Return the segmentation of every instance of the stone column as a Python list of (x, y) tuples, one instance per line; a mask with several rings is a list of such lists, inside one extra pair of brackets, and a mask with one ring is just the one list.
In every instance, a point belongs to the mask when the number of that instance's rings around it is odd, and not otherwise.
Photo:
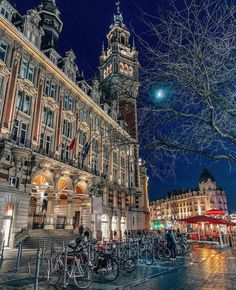
[(60, 91), (59, 100), (59, 106), (57, 118), (57, 122), (55, 132), (55, 146), (56, 152), (59, 157), (60, 154), (60, 149), (62, 134), (62, 129), (61, 131), (62, 123), (62, 111), (63, 103), (62, 103), (64, 92), (63, 90)]
[(45, 71), (41, 70), (39, 76), (39, 82), (37, 98), (35, 102), (35, 105), (33, 117), (32, 134), (32, 138), (33, 142), (37, 145), (39, 143), (40, 137), (39, 139), (41, 123), (42, 113), (42, 104), (43, 92), (45, 77)]
[(122, 235), (121, 232), (121, 213), (119, 212), (117, 216), (117, 228), (116, 226), (117, 230), (117, 239), (120, 239)]
[(1, 62), (0, 65), (0, 76), (3, 77), (3, 81), (2, 86), (0, 89), (0, 116), (2, 116), (3, 111), (3, 107), (6, 95), (6, 90), (10, 75), (10, 73), (5, 66), (1, 66)]
[(67, 219), (65, 229), (68, 230), (72, 230), (74, 229), (73, 224), (73, 201), (72, 197), (68, 197), (67, 204)]
[(108, 226), (109, 232), (108, 230), (109, 234), (109, 238), (112, 239), (113, 238), (112, 225), (112, 216), (111, 213), (108, 217)]
[(53, 215), (54, 217), (54, 211), (55, 197), (54, 197), (52, 192), (50, 191), (48, 191), (47, 209), (45, 224), (44, 227), (44, 229), (49, 230), (54, 230), (54, 220)]
[(13, 64), (11, 70), (11, 74), (8, 85), (7, 92), (4, 105), (2, 120), (2, 126), (7, 129), (7, 130), (10, 134), (11, 127), (13, 126), (14, 115), (13, 117), (14, 112), (14, 108), (16, 97), (16, 91), (18, 75), (19, 68), (20, 64), (21, 52), (20, 48), (15, 47), (17, 48), (14, 48), (13, 57)]

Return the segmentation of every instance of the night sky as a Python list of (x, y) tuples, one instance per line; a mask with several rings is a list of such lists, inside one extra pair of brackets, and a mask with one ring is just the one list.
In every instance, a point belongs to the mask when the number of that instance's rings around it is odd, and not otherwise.
[[(98, 71), (97, 69), (103, 41), (106, 43), (106, 35), (113, 20), (113, 14), (115, 11), (115, 0), (57, 0), (62, 19), (64, 26), (59, 42), (58, 51), (63, 57), (66, 51), (72, 48), (77, 56), (77, 62), (80, 72), (83, 71), (86, 79), (92, 79)], [(176, 189), (190, 189), (198, 187), (198, 180), (204, 168), (207, 167), (214, 177), (218, 186), (223, 187), (227, 194), (229, 210), (236, 212), (236, 192), (235, 188), (236, 180), (236, 165), (230, 165), (226, 162), (215, 162), (207, 160), (203, 160), (201, 164), (193, 161), (188, 164), (178, 162), (176, 165), (176, 176), (167, 177), (163, 176), (163, 180), (153, 177), (149, 171), (150, 180), (149, 185), (150, 200), (160, 197), (164, 197), (167, 192)], [(145, 29), (142, 23), (139, 19), (140, 11), (135, 4), (135, 0), (121, 0), (121, 9), (124, 18), (124, 22), (128, 28), (132, 26), (136, 33), (143, 35)], [(11, 0), (12, 4), (15, 4), (17, 9), (23, 14), (29, 9), (33, 8), (40, 3), (40, 0)], [(153, 13), (161, 1), (151, 0), (136, 0), (136, 3), (146, 11)], [(142, 51), (140, 51), (140, 56), (142, 59)]]

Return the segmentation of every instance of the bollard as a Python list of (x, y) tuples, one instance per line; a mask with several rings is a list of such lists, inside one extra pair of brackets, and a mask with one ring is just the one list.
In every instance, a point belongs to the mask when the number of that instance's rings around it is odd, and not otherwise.
[(64, 253), (65, 255), (64, 260), (63, 275), (63, 281), (62, 288), (67, 288), (67, 259), (68, 249), (66, 245)]
[(43, 249), (40, 248), (40, 245), (38, 248), (37, 255), (36, 264), (35, 279), (34, 290), (38, 290), (39, 279), (39, 275), (41, 260), (43, 252)]
[(0, 267), (2, 265), (4, 258), (4, 252), (5, 242), (3, 239), (1, 247), (0, 251), (1, 249), (0, 258)]
[(51, 258), (52, 258), (55, 252), (55, 240), (53, 240), (51, 244), (51, 253), (50, 254)]
[(18, 245), (18, 250), (16, 264), (16, 272), (18, 272), (20, 268), (20, 264), (22, 256), (22, 254), (23, 242), (21, 241)]
[(65, 240), (63, 238), (62, 243), (62, 251), (66, 250), (65, 249)]
[(42, 258), (46, 257), (45, 256), (46, 250), (46, 246), (45, 241), (43, 241), (42, 248)]

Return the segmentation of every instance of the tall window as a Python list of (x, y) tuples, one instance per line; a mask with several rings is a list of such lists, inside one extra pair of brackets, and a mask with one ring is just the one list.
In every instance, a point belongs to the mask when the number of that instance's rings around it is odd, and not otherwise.
[(93, 153), (94, 151), (97, 155), (99, 152), (99, 144), (98, 140), (94, 140), (92, 143), (92, 147)]
[(53, 82), (51, 82), (51, 91), (50, 96), (53, 98), (57, 97), (56, 96), (56, 84)]
[(72, 123), (68, 122), (70, 121), (64, 120), (63, 127), (63, 135), (64, 135), (69, 138), (72, 138)]
[(109, 147), (108, 146), (104, 146), (103, 155), (104, 158), (108, 160), (109, 158)]
[(64, 159), (65, 148), (65, 144), (62, 144), (61, 147), (61, 159)]
[(23, 58), (21, 62), (20, 72), (20, 76), (21, 78), (30, 80), (32, 82), (34, 81), (35, 71), (35, 67), (31, 64), (27, 60)]
[(16, 141), (18, 136), (19, 126), (19, 121), (17, 120), (15, 120), (13, 126), (14, 126), (13, 129), (12, 136), (12, 140), (15, 140)]
[(0, 43), (0, 58), (4, 63), (6, 60), (8, 45), (2, 41)]
[(65, 110), (68, 110), (73, 111), (73, 99), (71, 97), (67, 96), (65, 96), (64, 99), (64, 104), (63, 105)]
[(52, 128), (53, 128), (54, 122), (54, 111), (53, 111), (48, 107), (44, 107), (43, 110), (43, 116), (42, 120), (43, 124), (44, 124)]
[(117, 168), (113, 168), (113, 180), (114, 182), (118, 182), (118, 169)]
[(57, 86), (54, 82), (49, 80), (48, 78), (45, 83), (45, 87), (44, 92), (45, 96), (51, 97), (55, 99), (56, 99), (57, 93)]
[(83, 106), (81, 106), (80, 109), (79, 114), (81, 123), (82, 122), (86, 122), (87, 124), (88, 120), (89, 112), (87, 108)]
[(32, 83), (34, 81), (35, 67), (34, 66), (30, 64), (28, 70), (27, 79), (31, 81)]
[(118, 154), (115, 152), (113, 152), (113, 163), (118, 164)]
[(52, 140), (51, 136), (46, 136), (46, 149), (45, 147), (46, 151), (46, 155), (47, 154), (50, 152), (51, 148), (51, 140), (52, 142), (51, 138)]
[(25, 114), (30, 115), (31, 113), (31, 97), (27, 95), (23, 92), (22, 91), (18, 91), (16, 104), (16, 108), (20, 111), (24, 112)]
[(97, 116), (93, 116), (92, 123), (92, 129), (94, 130), (98, 130), (99, 128), (99, 118)]
[(49, 96), (50, 92), (50, 80), (47, 79), (45, 83), (45, 95), (48, 96)]
[(52, 140), (52, 136), (50, 136), (44, 133), (41, 133), (40, 144), (40, 148), (45, 148), (45, 153), (48, 154), (49, 154), (50, 150), (51, 152)]
[(79, 144), (83, 146), (87, 143), (86, 142), (87, 136), (85, 132), (80, 132), (79, 137)]
[(121, 159), (121, 167), (125, 168), (125, 157), (122, 156)]
[(80, 132), (79, 137), (79, 144), (83, 146), (85, 145), (87, 140), (87, 136), (85, 132)]
[(19, 139), (19, 143), (23, 145), (25, 145), (27, 137), (27, 135), (28, 125), (22, 122), (21, 125)]
[(30, 96), (26, 95), (25, 94), (24, 105), (23, 112), (29, 115), (30, 115), (31, 105), (31, 100)]

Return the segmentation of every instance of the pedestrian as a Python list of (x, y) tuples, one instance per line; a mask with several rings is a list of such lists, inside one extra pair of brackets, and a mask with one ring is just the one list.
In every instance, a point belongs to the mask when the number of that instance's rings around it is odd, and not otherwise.
[(174, 261), (176, 260), (177, 246), (177, 242), (175, 237), (171, 229), (169, 229), (166, 235), (167, 241), (168, 241), (168, 245), (170, 249), (171, 253), (171, 260)]

